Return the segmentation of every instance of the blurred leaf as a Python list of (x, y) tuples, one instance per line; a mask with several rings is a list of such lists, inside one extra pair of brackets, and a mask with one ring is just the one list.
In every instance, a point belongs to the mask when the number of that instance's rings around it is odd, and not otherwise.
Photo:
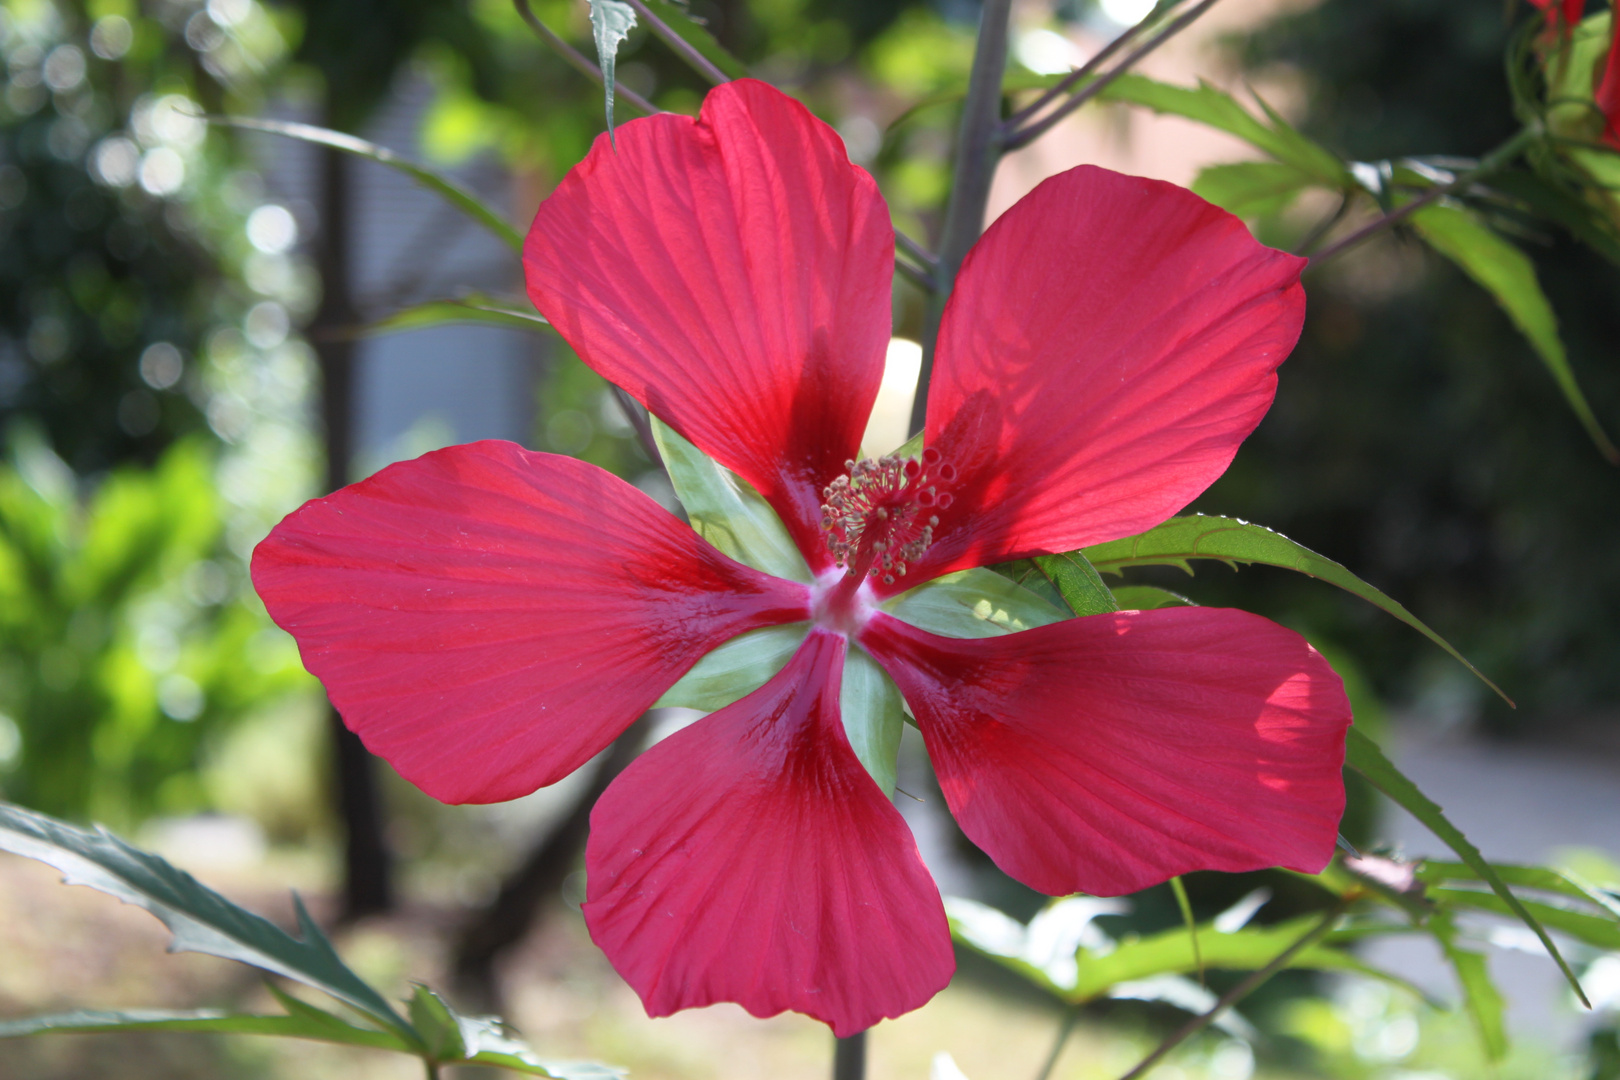
[(616, 81), (616, 55), (620, 45), (636, 23), (635, 11), (629, 4), (618, 0), (590, 0), (590, 19), (604, 84), (606, 127), (611, 141), (614, 137), (614, 108)]
[(1555, 314), (1536, 277), (1532, 262), (1520, 249), (1491, 230), (1461, 206), (1436, 202), (1410, 215), (1411, 225), (1430, 246), (1460, 267), (1473, 280), (1492, 295), (1541, 358), (1591, 439), (1609, 461), (1620, 464), (1620, 451), (1610, 439), (1592, 411), (1571, 370), (1559, 333)]
[(67, 884), (85, 885), (149, 910), (174, 933), (169, 951), (195, 951), (244, 963), (306, 983), (351, 1006), (415, 1044), (413, 1029), (377, 992), (345, 965), (295, 896), (302, 942), (268, 921), (236, 905), (157, 856), (135, 848), (103, 830), (85, 830), (14, 805), (0, 802), (0, 849), (43, 861), (61, 871)]
[[(1542, 902), (1521, 899), (1522, 905), (1544, 925), (1563, 932), (1586, 943), (1605, 950), (1620, 951), (1620, 921), (1580, 912)], [(1426, 895), (1435, 902), (1511, 916), (1515, 914), (1495, 893), (1467, 889), (1431, 888)]]
[(338, 131), (301, 123), (241, 117), (209, 117), (212, 123), (282, 135), (326, 146), (382, 164), (404, 173), (441, 196), (488, 229), (514, 251), (522, 254), (523, 235), (472, 192), (447, 176), (419, 165), (386, 148)]
[[(1219, 999), (1214, 992), (1199, 983), (1178, 975), (1162, 975), (1115, 984), (1106, 995), (1112, 1000), (1136, 1000), (1167, 1004), (1194, 1015), (1206, 1014), (1218, 1005)], [(1262, 1035), (1233, 1007), (1229, 1007), (1213, 1018), (1210, 1025), (1233, 1036), (1252, 1042), (1259, 1041)]]
[(99, 1033), (147, 1030), (162, 1030), (279, 1036), (413, 1053), (417, 1052), (393, 1032), (357, 1027), (331, 1014), (321, 1013), (326, 1021), (303, 1015), (263, 1015), (233, 1014), (211, 1009), (189, 1010), (126, 1010), (116, 1011), (80, 1010), (0, 1022), (0, 1038), (56, 1033)]
[(1121, 585), (1110, 588), (1121, 610), (1151, 610), (1165, 607), (1182, 606), (1198, 606), (1195, 602), (1180, 594), (1160, 587), (1143, 585)]
[(748, 483), (719, 465), (656, 417), (649, 417), (655, 441), (671, 481), (695, 531), (728, 556), (771, 575), (809, 584), (813, 579), (802, 555), (775, 511)]
[(1343, 191), (1354, 183), (1344, 163), (1335, 155), (1306, 137), (1260, 101), (1268, 116), (1263, 122), (1227, 93), (1202, 80), (1197, 88), (1169, 85), (1130, 71), (1115, 78), (1099, 95), (1103, 100), (1121, 101), (1146, 107), (1162, 114), (1179, 115), (1235, 135), (1324, 186)]
[(1620, 267), (1620, 235), (1616, 235), (1615, 228), (1598, 206), (1566, 189), (1563, 185), (1531, 172), (1516, 169), (1503, 171), (1492, 176), (1486, 182), (1490, 188), (1518, 200), (1540, 217), (1559, 225), (1611, 263)]
[(1376, 743), (1353, 726), (1348, 731), (1346, 763), (1359, 772), (1391, 799), (1410, 813), (1461, 857), (1491, 888), (1511, 912), (1533, 931), (1553, 958), (1583, 1004), (1591, 1007), (1576, 977), (1541, 924), (1512, 892), (1493, 866), (1485, 860), (1478, 850), (1445, 816), (1440, 807), (1430, 800), (1388, 760)]
[(1273, 214), (1287, 208), (1302, 191), (1317, 181), (1312, 175), (1289, 163), (1274, 161), (1253, 161), (1209, 166), (1200, 171), (1192, 186), (1195, 193), (1237, 216), (1251, 218)]
[(1132, 566), (1173, 565), (1191, 574), (1190, 559), (1215, 559), (1235, 568), (1238, 563), (1272, 565), (1317, 577), (1365, 599), (1422, 633), (1464, 666), (1511, 705), (1512, 701), (1453, 647), (1400, 604), (1354, 575), (1340, 564), (1319, 555), (1272, 530), (1234, 518), (1196, 514), (1172, 519), (1144, 533), (1085, 549), (1084, 555), (1102, 572), (1118, 574)]
[(1431, 929), (1456, 974), (1463, 993), (1464, 1005), (1475, 1025), (1488, 1058), (1492, 1061), (1501, 1061), (1508, 1052), (1508, 1042), (1503, 1019), (1504, 1003), (1490, 975), (1486, 955), (1455, 945), (1456, 930), (1449, 918), (1438, 913), (1431, 922)]
[(1058, 590), (1065, 601), (1078, 617), (1120, 611), (1120, 605), (1085, 554), (1079, 551), (1045, 556), (1036, 556), (1033, 561)]
[(463, 1061), (468, 1053), (456, 1015), (440, 997), (425, 985), (418, 983), (413, 988), (413, 992), (408, 1004), (410, 1019), (425, 1047), (429, 1059), (435, 1061)]
[(684, 7), (668, 0), (644, 0), (648, 8), (697, 51), (729, 77), (735, 79), (749, 77), (748, 67), (719, 43), (706, 27), (697, 22)]
[[(1620, 920), (1620, 897), (1591, 883), (1573, 871), (1531, 866), (1496, 863), (1492, 866), (1501, 879), (1509, 885), (1556, 893), (1590, 902)], [(1434, 886), (1449, 881), (1484, 881), (1473, 868), (1464, 863), (1439, 860), (1425, 860), (1417, 870), (1418, 879)]]
[(898, 595), (881, 605), (884, 611), (932, 633), (961, 638), (980, 638), (1000, 635), (1060, 621), (1069, 616), (1042, 597), (1005, 576), (981, 567), (942, 576)]
[(482, 293), (472, 293), (462, 297), (431, 300), (402, 309), (359, 329), (362, 334), (371, 336), (455, 323), (476, 323), (529, 331), (550, 330), (549, 321), (532, 310), (518, 307)]

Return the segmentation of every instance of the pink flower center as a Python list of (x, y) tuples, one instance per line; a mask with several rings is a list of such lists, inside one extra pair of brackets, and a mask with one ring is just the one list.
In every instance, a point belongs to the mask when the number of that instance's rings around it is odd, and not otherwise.
[(848, 473), (825, 488), (821, 522), (829, 552), (845, 575), (825, 597), (824, 610), (837, 621), (853, 614), (855, 592), (866, 577), (881, 578), (884, 584), (894, 584), (932, 543), (939, 519), (934, 510), (947, 508), (954, 498), (946, 488), (956, 480), (956, 470), (936, 449), (928, 448), (919, 460), (894, 456), (846, 462)]

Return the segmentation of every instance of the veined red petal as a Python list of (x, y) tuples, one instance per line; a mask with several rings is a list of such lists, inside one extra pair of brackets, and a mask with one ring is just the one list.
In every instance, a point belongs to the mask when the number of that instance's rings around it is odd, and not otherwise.
[(879, 613), (860, 639), (901, 688), (918, 721), (946, 800), (965, 833), (1013, 877), (1049, 895), (1129, 893), (1192, 870), (1246, 871), (1278, 865), (1306, 872), (1318, 872), (1331, 856), (1344, 803), (1341, 770), (1350, 711), (1340, 679), (1302, 637), (1265, 619), (1242, 611), (1182, 607), (1074, 619), (1000, 637), (973, 640), (938, 637)]
[(540, 207), (525, 244), (524, 262), (530, 298), (588, 365), (626, 390), (694, 444), (753, 484), (781, 515), (814, 570), (830, 566), (819, 528), (821, 492), (855, 456), (881, 378), (891, 323), (893, 233), (885, 204), (869, 174), (850, 163), (840, 137), (797, 102), (757, 80), (737, 80), (710, 91), (698, 119), (666, 113), (619, 126), (616, 151), (604, 136)]
[(767, 576), (725, 557), (638, 490), (601, 469), (570, 458), (528, 452), (512, 443), (488, 441), (445, 449), (394, 465), (331, 496), (311, 501), (282, 521), (253, 553), (252, 578), (274, 621), (297, 639), (305, 666), (322, 681), (335, 707), (368, 747), (429, 794), (448, 803), (513, 799), (562, 778), (607, 745), (707, 651), (745, 629), (806, 618), (806, 588)]
[(1261, 246), (1238, 219), (1174, 185), (1083, 166), (1046, 180), (994, 223), (969, 254), (944, 315), (926, 425), (926, 443), (941, 452), (958, 476), (949, 508), (939, 509), (934, 544), (900, 584), (908, 585), (945, 572), (1033, 554), (1063, 551), (1139, 532), (1169, 518), (1217, 478), (1273, 400), (1276, 368), (1293, 347), (1302, 325), (1305, 298), (1297, 279), (1304, 260)]
[(955, 964), (941, 900), (901, 816), (868, 776), (846, 740), (837, 707), (846, 644), (841, 636), (814, 629), (789, 664), (760, 690), (654, 745), (613, 782), (593, 811), (587, 853), (588, 898), (583, 908), (590, 934), (654, 1016), (730, 1000), (761, 1018), (792, 1009), (824, 1021), (841, 1037), (919, 1007), (947, 984)]

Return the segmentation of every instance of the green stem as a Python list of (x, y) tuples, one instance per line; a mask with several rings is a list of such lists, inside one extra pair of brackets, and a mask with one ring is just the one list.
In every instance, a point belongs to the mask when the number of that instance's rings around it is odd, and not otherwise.
[(925, 312), (923, 334), (923, 356), (909, 429), (914, 433), (922, 428), (926, 415), (927, 395), (942, 314), (961, 264), (982, 231), (991, 181), (1001, 153), (997, 142), (1002, 82), (1006, 64), (1011, 0), (984, 0), (975, 56), (962, 115), (953, 180), (934, 274), (935, 288)]
[(836, 1039), (833, 1069), (833, 1080), (864, 1080), (866, 1071), (867, 1031), (862, 1031), (853, 1035)]
[(1542, 136), (1539, 127), (1531, 124), (1481, 159), (1474, 168), (1457, 176), (1449, 183), (1437, 186), (1337, 241), (1311, 256), (1307, 270), (1337, 256), (1409, 217), (1422, 208), (1433, 203), (1499, 171), (1522, 153), (1526, 147)]
[(440, 1073), (438, 1063), (431, 1059), (425, 1058), (423, 1060), (426, 1072), (426, 1080), (439, 1080)]
[(1176, 875), (1169, 881), (1190, 936), (1191, 948), (1200, 986), (1205, 985), (1205, 971), (1202, 959), (1196, 923), (1188, 895), (1181, 877)]
[(1185, 1040), (1209, 1026), (1220, 1013), (1240, 1001), (1287, 965), (1294, 957), (1329, 933), (1345, 910), (1346, 904), (1341, 902), (1325, 913), (1317, 925), (1279, 954), (1264, 967), (1252, 973), (1221, 997), (1209, 1011), (1189, 1021), (1168, 1037), (1134, 1068), (1122, 1076), (1119, 1080), (1138, 1080)]
[(1060, 1028), (1053, 1046), (1036, 1080), (1049, 1080), (1052, 1073), (1070, 1036), (1077, 1025), (1080, 1017), (1079, 1007), (1073, 1007), (1068, 1011)]

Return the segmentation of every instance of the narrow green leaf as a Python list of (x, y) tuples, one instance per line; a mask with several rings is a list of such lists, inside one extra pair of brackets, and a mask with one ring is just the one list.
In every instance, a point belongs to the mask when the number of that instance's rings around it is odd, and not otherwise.
[(748, 483), (722, 467), (653, 415), (650, 419), (652, 431), (672, 483), (694, 529), (719, 550), (737, 560), (776, 577), (808, 583), (814, 580), (804, 559), (776, 512)]
[(1199, 984), (1201, 987), (1205, 982), (1205, 974), (1202, 956), (1199, 945), (1197, 925), (1183, 881), (1179, 875), (1170, 879), (1170, 883), (1187, 930)]
[(758, 689), (783, 668), (805, 638), (809, 625), (801, 623), (761, 628), (734, 637), (703, 656), (691, 669), (654, 703), (654, 707), (685, 707), (710, 712), (715, 711)]
[(1459, 205), (1439, 201), (1413, 213), (1409, 220), (1420, 236), (1439, 253), (1452, 261), (1493, 297), (1538, 354), (1588, 434), (1603, 455), (1612, 462), (1620, 463), (1620, 452), (1595, 416), (1571, 369), (1558, 329), (1556, 316), (1537, 279), (1530, 258)]
[(1255, 563), (1286, 568), (1324, 580), (1364, 599), (1413, 627), (1466, 667), (1511, 706), (1512, 700), (1433, 630), (1386, 594), (1366, 583), (1338, 563), (1317, 554), (1274, 531), (1234, 518), (1198, 514), (1174, 518), (1141, 534), (1085, 549), (1084, 555), (1103, 573), (1120, 574), (1127, 566), (1172, 565), (1191, 573), (1190, 559), (1216, 559), (1234, 567), (1240, 563)]
[(862, 648), (851, 645), (846, 656), (840, 695), (840, 710), (846, 735), (857, 757), (887, 798), (892, 798), (897, 778), (897, 755), (905, 720), (901, 694), (897, 687), (882, 669)]
[[(1493, 868), (1507, 885), (1555, 893), (1590, 902), (1620, 921), (1620, 895), (1597, 886), (1572, 871), (1545, 867), (1495, 863)], [(1473, 868), (1464, 863), (1439, 860), (1425, 860), (1417, 870), (1417, 877), (1429, 885), (1437, 885), (1451, 881), (1484, 881)]]
[(195, 951), (244, 963), (306, 983), (353, 1007), (415, 1044), (415, 1033), (382, 996), (345, 965), (295, 896), (295, 906), (304, 940), (298, 940), (260, 916), (243, 909), (155, 855), (136, 849), (104, 830), (88, 831), (8, 803), (0, 803), (0, 849), (40, 860), (62, 871), (65, 883), (85, 885), (144, 908), (165, 923), (174, 935), (170, 951)]
[(1431, 921), (1431, 929), (1456, 974), (1463, 993), (1464, 1006), (1475, 1025), (1488, 1058), (1493, 1061), (1501, 1061), (1508, 1052), (1508, 1042), (1503, 1017), (1504, 1003), (1489, 973), (1487, 958), (1484, 954), (1458, 946), (1455, 941), (1456, 935), (1455, 927), (1445, 915), (1437, 914)]
[(1260, 102), (1262, 109), (1268, 113), (1266, 120), (1259, 119), (1227, 93), (1202, 80), (1197, 88), (1168, 85), (1132, 71), (1116, 77), (1099, 95), (1103, 100), (1122, 101), (1146, 107), (1159, 113), (1182, 116), (1235, 135), (1280, 161), (1291, 165), (1325, 187), (1347, 189), (1354, 183), (1344, 163), (1335, 155), (1303, 135)]
[(884, 611), (904, 621), (936, 634), (961, 638), (981, 638), (1014, 632), (1063, 620), (1067, 615), (1043, 598), (1007, 577), (983, 568), (977, 568), (936, 578), (887, 601), (883, 606)]
[(1078, 617), (1120, 611), (1120, 606), (1086, 554), (1078, 551), (1046, 556), (1038, 556), (1033, 560), (1041, 571), (1059, 591), (1065, 601)]
[(1138, 585), (1121, 585), (1110, 588), (1121, 610), (1151, 610), (1165, 607), (1184, 606), (1198, 606), (1194, 601), (1178, 593), (1154, 586)]
[(604, 84), (606, 126), (611, 142), (614, 138), (614, 111), (616, 80), (616, 57), (619, 46), (637, 22), (634, 9), (622, 0), (590, 0), (590, 19)]
[(0, 1021), (0, 1039), (41, 1034), (81, 1034), (160, 1030), (277, 1036), (375, 1048), (415, 1054), (415, 1050), (392, 1032), (356, 1027), (328, 1014), (333, 1024), (302, 1016), (233, 1014), (213, 1009), (190, 1010), (82, 1010), (11, 1020)]
[(462, 297), (437, 299), (406, 307), (361, 328), (362, 335), (373, 336), (449, 324), (472, 323), (529, 331), (551, 330), (551, 323), (530, 308), (524, 309), (480, 293), (473, 293)]
[(412, 1023), (422, 1040), (430, 1061), (463, 1061), (468, 1053), (457, 1016), (437, 994), (423, 984), (414, 985), (412, 996), (409, 1000), (409, 1013)]
[(523, 235), (472, 192), (448, 177), (415, 163), (388, 149), (348, 134), (307, 124), (254, 118), (214, 116), (208, 118), (212, 123), (281, 135), (326, 146), (383, 164), (404, 173), (442, 197), (487, 228), (515, 252), (522, 254)]
[(1290, 163), (1274, 161), (1252, 161), (1209, 166), (1201, 170), (1192, 185), (1192, 190), (1201, 197), (1240, 217), (1253, 218), (1277, 213), (1287, 208), (1303, 190), (1317, 182), (1313, 176)]
[(1561, 226), (1612, 264), (1620, 267), (1620, 237), (1615, 224), (1604, 215), (1599, 205), (1566, 188), (1563, 184), (1528, 171), (1515, 169), (1501, 171), (1484, 182), (1492, 189), (1520, 202), (1538, 216)]
[(726, 75), (734, 79), (749, 77), (748, 67), (718, 42), (706, 27), (696, 21), (684, 7), (668, 0), (644, 0), (650, 10), (662, 20), (683, 39)]
[(1386, 795), (1409, 812), (1445, 843), (1486, 882), (1511, 912), (1533, 931), (1553, 958), (1583, 1004), (1591, 1007), (1576, 977), (1541, 924), (1509, 888), (1495, 869), (1469, 840), (1446, 817), (1440, 807), (1429, 799), (1387, 759), (1380, 747), (1352, 725), (1347, 736), (1347, 762)]
[[(1546, 903), (1521, 898), (1522, 905), (1543, 924), (1589, 944), (1605, 950), (1620, 951), (1620, 921), (1584, 913)], [(1429, 888), (1426, 894), (1432, 901), (1513, 917), (1513, 912), (1496, 894), (1472, 889), (1442, 888)]]

